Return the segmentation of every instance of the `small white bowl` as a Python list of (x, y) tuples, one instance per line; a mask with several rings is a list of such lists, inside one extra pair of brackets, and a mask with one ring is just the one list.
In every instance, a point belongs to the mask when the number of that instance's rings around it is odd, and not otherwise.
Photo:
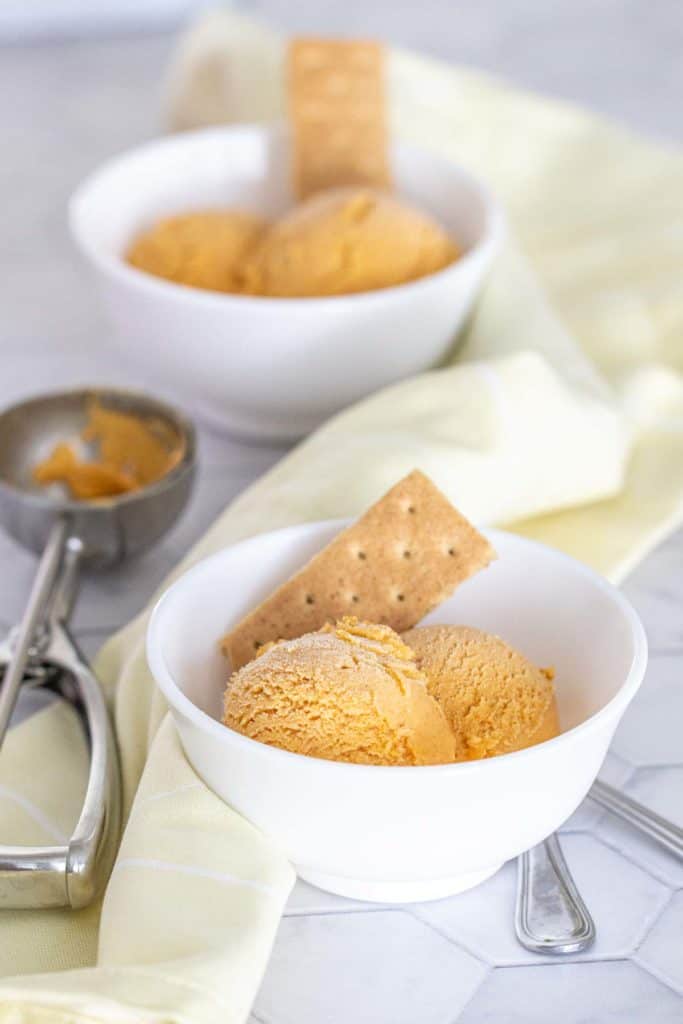
[(464, 257), (442, 271), (407, 285), (355, 295), (328, 298), (276, 299), (219, 294), (170, 283), (128, 266), (122, 256), (135, 234), (161, 217), (195, 208), (232, 205), (274, 217), (293, 205), (288, 182), (287, 133), (281, 126), (243, 125), (187, 133), (156, 140), (108, 162), (81, 185), (69, 203), (72, 235), (93, 267), (114, 324), (120, 354), (147, 382), (190, 404), (199, 415), (244, 436), (288, 440), (305, 434), (336, 411), (382, 387), (435, 365), (445, 356), (471, 308), (503, 234), (501, 213), (486, 187), (445, 158), (399, 143), (392, 150), (397, 192), (433, 214), (465, 249)]
[(500, 557), (490, 568), (471, 579), (424, 621), (468, 624), (497, 633), (540, 665), (554, 665), (562, 732), (559, 737), (522, 751), (482, 761), (415, 768), (365, 766), (327, 761), (290, 753), (249, 739), (220, 724), (227, 668), (216, 643), (224, 631), (328, 542), (344, 524), (339, 521), (309, 524), (261, 535), (224, 550), (194, 567), (170, 587), (154, 609), (146, 647), (151, 671), (169, 703), (188, 759), (210, 788), (270, 837), (294, 864), (300, 876), (323, 889), (359, 899), (402, 902), (444, 897), (474, 886), (498, 870), (502, 863), (542, 840), (570, 816), (594, 781), (620, 718), (641, 683), (647, 662), (647, 645), (640, 619), (618, 590), (588, 568), (557, 551), (497, 530), (488, 533)]

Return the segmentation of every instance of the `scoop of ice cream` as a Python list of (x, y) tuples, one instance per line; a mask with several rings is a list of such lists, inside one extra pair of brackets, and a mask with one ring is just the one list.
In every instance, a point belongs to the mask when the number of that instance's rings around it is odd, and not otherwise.
[(559, 725), (551, 670), (539, 669), (498, 637), (470, 627), (438, 625), (413, 628), (402, 636), (416, 654), (418, 665), (426, 676), (429, 691), (439, 703), (455, 736), (457, 756), (467, 759), (485, 758), (522, 749), (558, 735)]
[(343, 188), (320, 193), (301, 203), (266, 231), (245, 268), (245, 290), (253, 294), (288, 297), (330, 296), (361, 292), (403, 284), (434, 272), (453, 262), (459, 254), (456, 245), (433, 219), (408, 204), (381, 192), (369, 189)]
[(138, 236), (133, 242), (126, 255), (127, 262), (138, 269), (173, 282), (208, 290), (227, 292), (239, 292), (242, 287), (242, 271), (247, 256), (264, 229), (265, 222), (249, 213), (235, 210), (206, 210), (191, 212), (161, 220)]
[(319, 632), (272, 644), (229, 679), (224, 699), (224, 721), (227, 726), (258, 741), (298, 753), (330, 760), (382, 765), (420, 765), (450, 762), (454, 755), (453, 737), (438, 703), (428, 693), (425, 678), (415, 665), (414, 655), (392, 629), (348, 618)]

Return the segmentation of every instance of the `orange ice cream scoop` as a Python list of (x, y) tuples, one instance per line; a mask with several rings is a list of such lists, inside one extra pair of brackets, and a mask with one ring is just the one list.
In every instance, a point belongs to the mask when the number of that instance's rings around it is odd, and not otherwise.
[(160, 221), (139, 235), (132, 243), (126, 255), (127, 262), (138, 269), (173, 282), (203, 289), (224, 292), (239, 292), (242, 288), (242, 266), (250, 250), (264, 229), (264, 221), (246, 212), (234, 210), (206, 210), (181, 214)]
[(368, 764), (406, 766), (442, 763), (454, 760), (453, 737), (438, 703), (428, 694), (425, 678), (415, 664), (413, 653), (390, 628), (347, 618), (332, 627), (294, 639), (271, 644), (229, 679), (224, 699), (224, 721), (227, 726), (255, 740), (301, 754), (331, 760)]
[(489, 757), (525, 748), (557, 735), (560, 731), (551, 670), (539, 669), (498, 637), (470, 627), (437, 625), (413, 628), (402, 636), (416, 654), (418, 664), (426, 676), (429, 691), (440, 705), (454, 733), (458, 758), (473, 759)]
[(385, 288), (412, 281), (441, 269), (454, 261), (459, 254), (456, 244), (431, 217), (406, 203), (380, 191), (367, 188), (341, 188), (320, 193), (301, 203), (266, 231), (245, 267), (245, 291), (259, 295), (289, 297), (308, 297), (341, 295)]
[(108, 496), (114, 496), (136, 489), (138, 485), (134, 477), (114, 465), (100, 462), (82, 462), (67, 443), (58, 443), (48, 457), (35, 467), (33, 473), (35, 481), (45, 486), (55, 483), (66, 484), (74, 498), (85, 501)]
[[(115, 496), (144, 487), (160, 479), (172, 470), (181, 459), (184, 451), (175, 435), (161, 419), (152, 418), (142, 419), (117, 409), (107, 408), (94, 399), (89, 405), (87, 422), (79, 438), (73, 438), (73, 445), (63, 441), (54, 446), (48, 457), (33, 467), (33, 477), (37, 483), (46, 486), (56, 483), (65, 485), (74, 499), (86, 501)], [(83, 442), (93, 445), (98, 450), (83, 458)]]

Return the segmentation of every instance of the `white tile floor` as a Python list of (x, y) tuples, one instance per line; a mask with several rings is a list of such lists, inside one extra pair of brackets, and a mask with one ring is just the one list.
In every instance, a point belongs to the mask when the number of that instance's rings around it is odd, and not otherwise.
[[(616, 849), (626, 854), (656, 877), (675, 888), (683, 887), (683, 864), (673, 856), (610, 815), (606, 814), (600, 821), (595, 830), (598, 837)], [(637, 770), (624, 788), (633, 797), (683, 827), (683, 763), (675, 766)], [(681, 933), (683, 937), (683, 917), (681, 923)]]
[(551, 1020), (563, 1024), (593, 1024), (605, 1022), (623, 1024), (681, 1024), (681, 1001), (673, 991), (631, 961), (595, 964), (563, 964), (501, 969), (493, 971), (457, 1020), (459, 1024), (548, 1024)]
[(483, 963), (409, 914), (397, 909), (358, 914), (325, 914), (283, 919), (269, 968), (253, 1011), (255, 1019), (266, 1024), (301, 1024), (302, 1020), (314, 1022), (345, 1020), (365, 1024), (391, 1020), (393, 1024), (452, 1022), (471, 998), (489, 971)]
[[(634, 952), (671, 897), (670, 889), (591, 835), (573, 834), (563, 836), (562, 846), (575, 878), (595, 921), (598, 937), (594, 946), (584, 954), (578, 954), (572, 959), (581, 960), (617, 959), (627, 957)], [(452, 899), (422, 905), (414, 910), (418, 916), (486, 961), (497, 966), (547, 962), (547, 958), (524, 950), (516, 941), (513, 925), (516, 879), (516, 866), (510, 862), (492, 879), (479, 888)]]
[(641, 946), (636, 958), (638, 962), (657, 976), (679, 991), (683, 993), (683, 953), (681, 941), (681, 923), (683, 911), (683, 892), (679, 891), (672, 898), (669, 904)]
[(680, 760), (681, 746), (681, 724), (683, 720), (683, 687), (681, 677), (682, 667), (680, 654), (659, 654), (655, 651), (651, 655), (647, 681), (633, 702), (622, 721), (611, 749), (626, 761), (637, 766), (652, 766), (673, 764)]
[[(275, 953), (254, 1010), (254, 1022), (324, 1021), (335, 1024), (350, 1020), (444, 1022), (546, 1022), (550, 1015), (568, 1024), (614, 1020), (683, 1021), (683, 899), (683, 865), (587, 800), (564, 827), (562, 842), (568, 860), (597, 924), (598, 938), (592, 950), (571, 958), (582, 966), (568, 966), (521, 949), (513, 934), (516, 865), (510, 863), (481, 887), (449, 900), (391, 910), (335, 897), (301, 883), (296, 886), (278, 936)], [(682, 685), (677, 670), (683, 662), (683, 645), (678, 653), (655, 654), (640, 695), (625, 718), (601, 775), (682, 824), (683, 760), (679, 706)], [(670, 580), (671, 553), (683, 540), (669, 541), (666, 565), (658, 552), (629, 580), (628, 591), (638, 607), (647, 606), (652, 582), (651, 561), (658, 565), (660, 586), (672, 592), (667, 615), (676, 618), (680, 582)], [(420, 969), (414, 979), (415, 1002), (406, 998), (400, 985), (406, 964), (395, 955), (409, 936), (408, 961)], [(452, 949), (455, 959), (444, 960), (438, 944), (406, 923), (408, 919), (420, 921)], [(449, 964), (447, 1006), (434, 997), (434, 989), (442, 984), (443, 963)], [(472, 985), (472, 999), (462, 1002), (468, 985)], [(395, 984), (386, 989), (387, 970)], [(651, 604), (645, 623), (650, 627)]]

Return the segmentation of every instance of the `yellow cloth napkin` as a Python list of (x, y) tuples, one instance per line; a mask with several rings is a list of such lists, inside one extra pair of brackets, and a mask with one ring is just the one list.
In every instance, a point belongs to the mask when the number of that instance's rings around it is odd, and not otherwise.
[[(514, 242), (501, 255), (455, 363), (374, 396), (326, 425), (233, 503), (180, 568), (242, 536), (307, 519), (356, 513), (404, 472), (419, 464), (477, 521), (502, 523), (566, 549), (617, 580), (683, 513), (683, 306), (679, 278), (683, 257), (682, 158), (569, 106), (522, 94), (480, 75), (394, 52), (390, 68), (392, 116), (396, 134), (447, 153), (489, 178), (509, 211), (512, 228), (540, 279), (542, 289)], [(144, 663), (144, 615), (108, 643), (96, 665), (112, 700), (122, 759), (128, 824), (103, 904), (78, 913), (0, 913), (0, 1024), (32, 1022), (236, 1022), (244, 1020), (264, 966), (293, 873), (267, 841), (204, 788), (187, 763)], [(176, 124), (269, 116), (280, 108), (281, 43), (272, 34), (230, 14), (215, 14), (190, 34), (175, 65), (170, 93)], [(84, 754), (69, 710), (53, 706), (12, 731), (0, 757), (0, 812), (3, 831), (34, 842), (69, 831), (79, 787), (63, 784), (82, 770)], [(27, 771), (36, 745), (50, 770), (36, 779)]]

